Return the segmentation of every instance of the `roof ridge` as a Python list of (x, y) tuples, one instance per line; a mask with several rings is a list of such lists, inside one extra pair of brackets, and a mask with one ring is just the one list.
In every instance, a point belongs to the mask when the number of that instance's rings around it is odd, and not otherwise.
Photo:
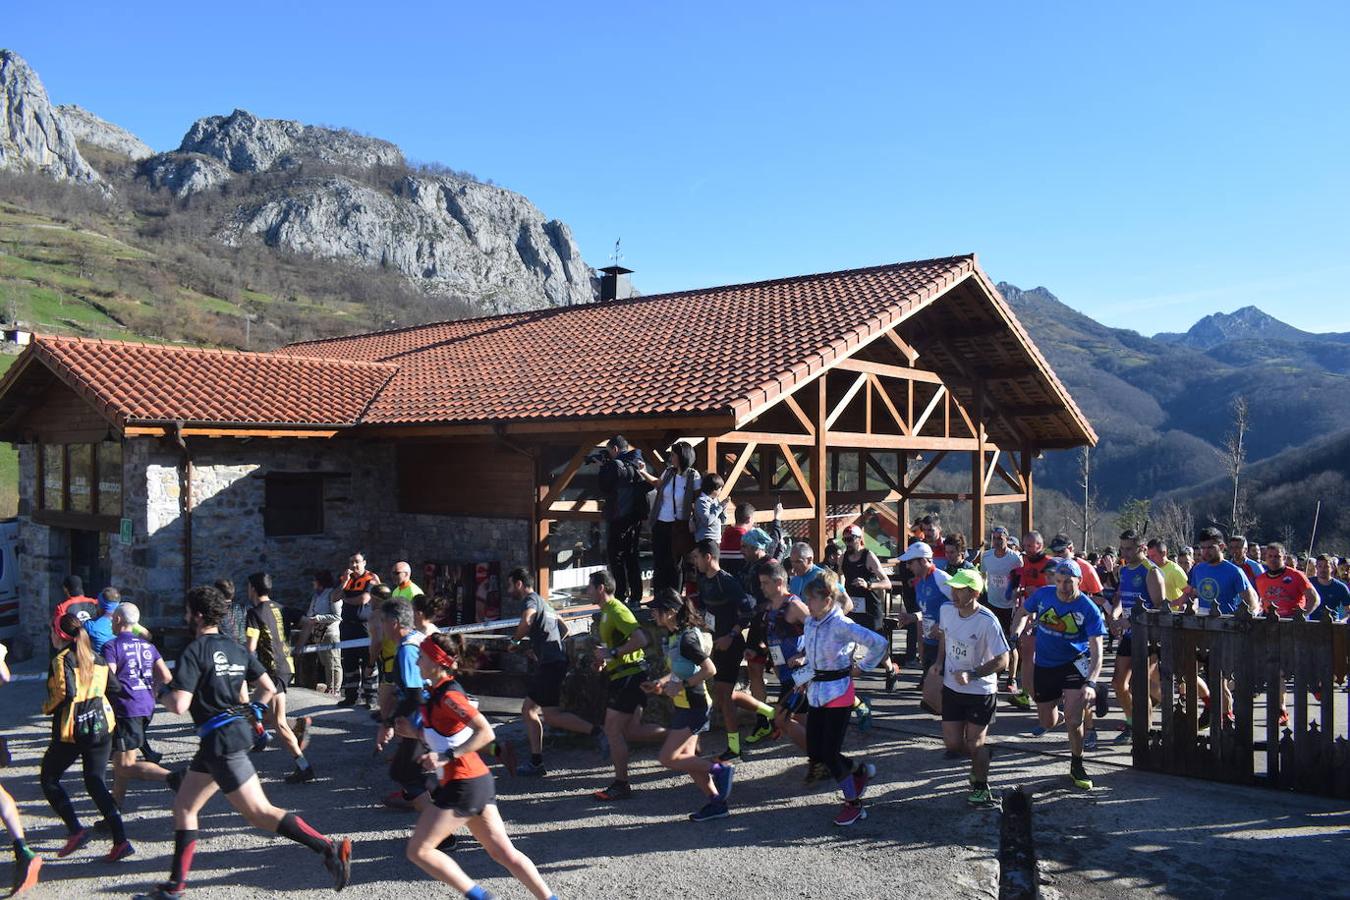
[(302, 361), (309, 363), (333, 363), (363, 367), (368, 366), (398, 368), (397, 364), (376, 360), (348, 359), (336, 357), (300, 356), (278, 353), (274, 351), (256, 351), (151, 341), (130, 341), (110, 338), (33, 334), (32, 343), (47, 348), (57, 345), (75, 343), (84, 345), (107, 346), (122, 346), (130, 348), (160, 350), (202, 355), (215, 355), (256, 358), (272, 360)]
[(561, 312), (572, 309), (586, 309), (601, 305), (605, 308), (697, 294), (705, 295), (726, 291), (782, 284), (787, 284), (846, 275), (856, 275), (892, 269), (917, 267), (931, 264), (975, 261), (975, 253), (896, 262), (816, 273), (808, 273), (791, 276), (653, 294), (648, 294), (597, 304), (580, 304), (456, 319), (448, 319), (380, 331), (362, 332), (350, 335), (297, 341), (283, 345), (280, 350), (348, 340), (381, 337), (454, 324), (488, 322), (546, 312)]

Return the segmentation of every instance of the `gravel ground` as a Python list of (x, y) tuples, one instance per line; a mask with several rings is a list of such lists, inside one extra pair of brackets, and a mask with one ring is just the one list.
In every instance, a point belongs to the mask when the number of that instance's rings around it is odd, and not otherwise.
[[(976, 897), (997, 895), (998, 812), (965, 807), (965, 765), (942, 759), (934, 721), (913, 711), (917, 694), (908, 689), (876, 698), (877, 724), (866, 736), (852, 731), (845, 752), (872, 758), (880, 772), (869, 794), (869, 818), (848, 830), (832, 826), (838, 792), (802, 786), (803, 765), (782, 742), (739, 765), (731, 818), (699, 825), (684, 819), (700, 802), (689, 782), (658, 767), (651, 749), (638, 749), (633, 770), (635, 797), (607, 806), (589, 797), (611, 774), (586, 741), (559, 741), (548, 753), (549, 777), (533, 781), (497, 772), (501, 812), (517, 845), (532, 857), (558, 895), (567, 899), (696, 896), (707, 898), (827, 898)], [(1098, 788), (1089, 795), (1071, 792), (1063, 773), (1062, 734), (1033, 741), (1001, 736), (993, 777), (995, 788), (1021, 784), (1035, 792), (1037, 840), (1050, 895), (1100, 897), (1128, 892), (1166, 896), (1334, 896), (1344, 883), (1343, 849), (1350, 834), (1350, 811), (1332, 801), (1141, 774), (1113, 763), (1116, 753), (1092, 760)], [(271, 749), (256, 759), (272, 801), (301, 813), (316, 827), (356, 841), (351, 894), (360, 897), (455, 896), (449, 888), (430, 881), (402, 856), (413, 818), (378, 805), (387, 786), (384, 761), (374, 756), (366, 713), (336, 709), (328, 698), (293, 688), (291, 707), (316, 717), (310, 754), (320, 778), (296, 787), (280, 782), (291, 765), (283, 750)], [(207, 806), (192, 881), (195, 895), (228, 898), (329, 895), (320, 861), (298, 846), (251, 829), (218, 797)], [(136, 855), (115, 865), (99, 863), (108, 841), (97, 841), (67, 860), (50, 860), (35, 898), (127, 895), (165, 877), (173, 846), (168, 792), (154, 785), (136, 785), (129, 794), (127, 820)], [(36, 715), (43, 687), (33, 680), (4, 688), (0, 722), (16, 761), (0, 775), (21, 804), (32, 845), (51, 856), (65, 834), (38, 791), (35, 772), (47, 738), (48, 720)], [(454, 855), (468, 873), (503, 898), (528, 896), (471, 839), (463, 838)], [(196, 745), (182, 718), (160, 714), (151, 735), (171, 763), (184, 762)], [(512, 714), (520, 701), (483, 699), (502, 736), (524, 741)], [(65, 780), (82, 814), (97, 817), (74, 772)], [(999, 731), (1024, 732), (1030, 717), (1000, 714)], [(1291, 872), (1309, 880), (1306, 891), (1288, 883)], [(719, 750), (724, 738), (714, 733), (704, 747)]]

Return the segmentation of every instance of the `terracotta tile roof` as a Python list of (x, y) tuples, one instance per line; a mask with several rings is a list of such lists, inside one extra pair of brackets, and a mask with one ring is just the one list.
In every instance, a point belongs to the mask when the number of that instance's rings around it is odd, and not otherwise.
[[(214, 350), (189, 347), (36, 335), (28, 351), (118, 425), (180, 421), (187, 423), (328, 426), (356, 425), (366, 407), (399, 367), (388, 363), (326, 360), (274, 354)], [(9, 385), (0, 382), (0, 395)]]
[(864, 338), (897, 321), (967, 276), (974, 268), (973, 256), (961, 256), (569, 307), (420, 326), (395, 331), (288, 345), (279, 354), (398, 362), (400, 369), (367, 412), (364, 424), (471, 422), (726, 412), (741, 416), (858, 345)]

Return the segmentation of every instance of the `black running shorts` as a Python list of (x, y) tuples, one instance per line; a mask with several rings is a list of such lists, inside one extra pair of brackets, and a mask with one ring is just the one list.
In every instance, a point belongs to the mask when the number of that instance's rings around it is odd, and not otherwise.
[(138, 750), (142, 747), (145, 741), (145, 730), (148, 725), (150, 717), (120, 717), (116, 719), (112, 740), (112, 748), (114, 752), (124, 752)]
[(432, 803), (439, 809), (453, 811), (456, 815), (466, 818), (481, 815), (487, 806), (495, 803), (495, 781), (491, 772), (473, 778), (452, 780), (438, 785), (431, 795)]
[(711, 656), (716, 672), (713, 680), (717, 683), (734, 685), (739, 681), (741, 664), (745, 655), (746, 642), (739, 632), (735, 632), (730, 647), (725, 650), (719, 650), (714, 647)]
[(997, 694), (973, 694), (955, 691), (944, 685), (942, 691), (942, 722), (963, 722), (983, 727), (988, 726), (995, 716), (997, 704)]
[(1085, 679), (1073, 662), (1058, 666), (1046, 667), (1034, 665), (1033, 693), (1036, 703), (1047, 703), (1059, 700), (1065, 691), (1081, 689), (1085, 683)]
[(539, 664), (532, 674), (525, 695), (537, 705), (544, 708), (557, 707), (561, 705), (562, 688), (569, 665), (568, 660)]
[(203, 773), (211, 775), (222, 792), (228, 794), (235, 792), (256, 773), (246, 750), (233, 752), (222, 755), (211, 754), (199, 749), (189, 765), (189, 771)]
[(608, 687), (607, 708), (623, 714), (631, 714), (641, 707), (645, 707), (647, 696), (640, 686), (645, 679), (645, 675), (640, 672), (634, 674), (611, 680)]

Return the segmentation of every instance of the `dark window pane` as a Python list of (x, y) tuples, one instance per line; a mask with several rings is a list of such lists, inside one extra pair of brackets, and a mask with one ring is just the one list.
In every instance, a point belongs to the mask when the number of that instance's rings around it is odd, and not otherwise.
[(68, 448), (68, 462), (70, 469), (69, 483), (70, 491), (70, 511), (78, 513), (93, 513), (93, 444), (70, 444)]
[(310, 474), (275, 474), (265, 477), (265, 488), (264, 529), (267, 536), (318, 534), (324, 531), (323, 510), (323, 476)]
[(48, 510), (64, 511), (64, 445), (42, 445), (43, 465), (43, 493), (41, 507)]
[(122, 517), (122, 487), (123, 481), (122, 458), (123, 449), (121, 443), (105, 441), (97, 444), (99, 489), (98, 494), (98, 512), (103, 515)]

